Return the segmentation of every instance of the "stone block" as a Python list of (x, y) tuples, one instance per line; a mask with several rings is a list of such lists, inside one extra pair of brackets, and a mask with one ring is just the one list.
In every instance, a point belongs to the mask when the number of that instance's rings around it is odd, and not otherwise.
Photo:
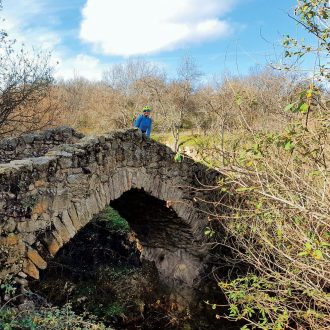
[(36, 233), (32, 232), (34, 233), (24, 233), (22, 236), (22, 241), (26, 243), (26, 244), (30, 246), (34, 244), (36, 241)]
[(131, 188), (131, 184), (130, 179), (128, 173), (129, 172), (125, 169), (120, 172), (120, 177), (122, 185), (122, 191), (125, 192), (130, 190)]
[(27, 253), (28, 258), (32, 261), (34, 265), (38, 267), (40, 269), (46, 269), (47, 265), (47, 262), (41, 257), (37, 251), (33, 249), (29, 249)]
[(48, 168), (51, 163), (52, 162), (56, 160), (56, 158), (51, 156), (47, 156), (47, 155), (42, 157), (32, 158), (31, 160), (33, 164), (33, 167), (37, 169), (41, 172), (47, 172)]
[(90, 177), (89, 182), (89, 190), (94, 190), (99, 186), (100, 182), (100, 180), (98, 176), (94, 174)]
[(53, 219), (52, 217), (52, 222), (54, 225), (59, 236), (62, 240), (65, 243), (69, 241), (74, 235), (75, 234), (70, 233), (66, 227), (58, 217), (54, 217)]
[(78, 174), (69, 174), (67, 177), (67, 182), (71, 185), (80, 185), (87, 184), (87, 179), (84, 174), (80, 173)]
[(25, 273), (31, 277), (35, 279), (39, 280), (39, 271), (33, 262), (29, 259), (25, 259), (23, 263), (23, 269), (24, 273)]
[(58, 235), (55, 236), (55, 233), (48, 233), (43, 239), (43, 240), (45, 243), (49, 252), (52, 256), (55, 256), (56, 254), (60, 249), (63, 245), (63, 244), (62, 240), (58, 237)]
[(77, 233), (77, 231), (74, 226), (69, 215), (67, 210), (66, 210), (62, 212), (61, 218), (62, 222), (65, 226), (69, 233), (71, 238)]
[(17, 223), (15, 218), (9, 217), (5, 222), (2, 227), (2, 231), (0, 231), (0, 233), (10, 233), (14, 232), (16, 227)]
[(85, 200), (83, 201), (74, 203), (77, 214), (80, 221), (83, 225), (84, 227), (91, 219), (91, 217), (88, 210), (87, 211), (86, 202)]
[(115, 193), (114, 188), (113, 179), (111, 176), (109, 179), (109, 184), (108, 188), (109, 187), (110, 198), (111, 202), (113, 200), (115, 200)]
[(122, 194), (123, 192), (123, 188), (120, 175), (118, 172), (114, 174), (112, 178), (113, 185), (114, 199), (115, 199), (119, 198)]
[(30, 219), (25, 221), (21, 221), (17, 223), (17, 228), (18, 232), (23, 233), (33, 233), (46, 228), (50, 225), (49, 221), (44, 220), (41, 218), (40, 218), (37, 220)]
[(105, 182), (102, 186), (103, 187), (104, 195), (106, 198), (106, 204), (109, 204), (111, 200), (110, 195), (110, 193), (109, 182)]
[(44, 187), (46, 184), (47, 183), (43, 180), (38, 180), (34, 182), (34, 186), (37, 188)]
[(68, 214), (71, 220), (73, 225), (77, 231), (81, 228), (83, 227), (83, 225), (81, 221), (80, 221), (75, 208), (74, 204), (70, 204), (72, 205), (68, 208)]
[(69, 193), (68, 190), (64, 189), (60, 190), (57, 190), (56, 194), (54, 197), (52, 207), (51, 207), (53, 211), (58, 211), (60, 214), (60, 211), (65, 210), (69, 207), (70, 199)]
[(96, 197), (94, 192), (92, 192), (90, 196), (86, 199), (86, 206), (89, 212), (90, 216), (89, 215), (89, 220), (91, 220), (92, 216), (100, 212), (103, 208), (98, 205)]
[(26, 144), (32, 144), (34, 140), (34, 135), (32, 134), (23, 134), (25, 135), (21, 135), (23, 136), (21, 137)]
[(17, 275), (21, 277), (22, 278), (26, 279), (27, 275), (23, 272), (22, 271), (17, 274)]
[(107, 201), (106, 195), (103, 187), (103, 183), (102, 185), (101, 183), (97, 191), (96, 192), (96, 197), (98, 201), (100, 209), (102, 209), (108, 204)]
[(73, 164), (73, 161), (71, 157), (61, 157), (58, 162), (59, 165), (61, 169), (64, 169), (71, 168)]
[(96, 190), (98, 191), (94, 191), (94, 193), (92, 194), (94, 194), (97, 205), (98, 211), (99, 212), (105, 208), (106, 204), (105, 199), (104, 201), (104, 196), (101, 197), (101, 195), (100, 190)]
[(39, 215), (43, 213), (47, 213), (47, 212), (49, 205), (49, 200), (45, 199), (41, 199), (43, 200), (38, 201), (35, 206), (34, 206), (32, 210), (32, 214), (36, 214)]
[(19, 237), (14, 234), (9, 234), (8, 236), (4, 237), (0, 237), (0, 245), (7, 246), (13, 246), (17, 245), (19, 241)]

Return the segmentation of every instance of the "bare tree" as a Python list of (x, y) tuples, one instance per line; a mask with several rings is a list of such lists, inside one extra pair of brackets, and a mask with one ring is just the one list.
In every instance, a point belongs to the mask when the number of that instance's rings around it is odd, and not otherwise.
[(166, 120), (169, 127), (174, 138), (174, 150), (178, 151), (179, 146), (180, 132), (184, 125), (184, 122), (191, 113), (195, 111), (195, 104), (193, 101), (193, 95), (197, 87), (198, 80), (202, 74), (199, 69), (195, 61), (192, 57), (185, 55), (182, 59), (177, 70), (178, 78), (168, 86), (168, 93), (170, 96), (170, 100), (166, 114)]
[(49, 64), (49, 54), (44, 54), (35, 52), (29, 53), (23, 47), (18, 47), (17, 43), (9, 38), (6, 32), (2, 30), (0, 33), (0, 128), (0, 136), (8, 135), (40, 129), (51, 124), (55, 114), (51, 98), (53, 80), (52, 73), (52, 69)]
[(138, 112), (142, 109), (143, 105), (147, 104), (151, 105), (152, 101), (152, 96), (149, 92), (148, 85), (142, 82), (146, 82), (152, 78), (161, 77), (162, 73), (158, 66), (142, 59), (129, 59), (126, 63), (116, 64), (103, 73), (103, 80), (112, 90), (121, 94), (120, 102), (120, 110), (122, 123), (122, 127), (127, 127), (131, 125)]

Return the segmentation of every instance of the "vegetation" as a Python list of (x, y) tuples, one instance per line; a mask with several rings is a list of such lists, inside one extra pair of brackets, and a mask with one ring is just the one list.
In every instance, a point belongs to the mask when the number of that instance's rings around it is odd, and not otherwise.
[[(288, 103), (284, 110), (296, 114), (295, 120), (277, 132), (253, 132), (251, 141), (240, 143), (235, 153), (227, 154), (226, 162), (228, 166), (220, 169), (227, 177), (219, 183), (223, 196), (219, 202), (223, 212), (212, 214), (213, 224), (205, 233), (210, 236), (215, 234), (220, 225), (222, 234), (226, 233), (225, 240), (219, 236), (216, 241), (230, 249), (233, 254), (231, 275), (226, 279), (218, 277), (218, 285), (227, 297), (229, 304), (228, 318), (247, 322), (242, 329), (327, 329), (330, 325), (330, 216), (329, 212), (330, 198), (329, 190), (330, 140), (330, 114), (327, 94), (320, 84), (316, 88), (316, 81), (328, 76), (328, 69), (319, 60), (319, 72), (307, 86), (303, 84), (293, 101)], [(328, 14), (323, 11), (327, 8), (327, 1), (299, 1), (295, 14), (302, 25), (318, 38), (319, 47), (328, 51), (329, 35)], [(314, 50), (303, 45), (300, 50), (286, 51), (286, 56), (295, 56), (302, 57)], [(284, 41), (286, 46), (293, 45), (298, 48), (298, 43), (291, 38)], [(213, 303), (212, 308), (220, 310), (221, 306)]]
[[(17, 286), (13, 277), (7, 276), (2, 282), (0, 286), (0, 302), (4, 300), (4, 303), (0, 305), (0, 320), (1, 330), (55, 330), (64, 330), (68, 329), (85, 330), (101, 330), (112, 329), (105, 326), (100, 322), (96, 321), (94, 317), (85, 313), (78, 315), (74, 313), (70, 304), (66, 304), (61, 308), (51, 306), (44, 303), (36, 309), (35, 302), (40, 301), (41, 297), (31, 292), (27, 292), (23, 294), (17, 294)], [(25, 303), (21, 304), (18, 309), (15, 305), (18, 300), (22, 300), (23, 297), (25, 299)]]
[(129, 224), (128, 224), (127, 220), (120, 216), (120, 214), (115, 210), (112, 207), (108, 206), (105, 210), (96, 216), (95, 220), (99, 222), (105, 222), (106, 226), (106, 229), (110, 231), (110, 232), (114, 232), (118, 234), (127, 234), (130, 230)]
[(0, 323), (3, 330), (14, 330), (18, 329), (23, 330), (35, 330), (39, 329), (46, 330), (64, 330), (68, 329), (85, 330), (101, 330), (112, 329), (107, 327), (102, 324), (77, 314), (73, 312), (70, 305), (66, 305), (61, 308), (53, 307), (36, 309), (18, 310), (14, 308), (2, 309), (0, 311)]
[[(0, 30), (0, 133), (0, 137), (32, 131), (44, 128), (52, 124), (58, 113), (56, 104), (57, 100), (55, 93), (54, 82), (52, 75), (52, 68), (49, 64), (50, 55), (40, 52), (29, 51), (23, 46), (19, 46), (15, 40), (10, 39), (6, 31)], [(2, 3), (0, 0), (0, 9)]]
[(329, 112), (314, 117), (313, 128), (308, 130), (302, 125), (293, 126), (282, 134), (263, 134), (255, 138), (254, 143), (240, 149), (240, 153), (230, 166), (224, 171), (228, 178), (219, 184), (224, 194), (222, 208), (226, 210), (222, 215), (213, 215), (217, 222), (227, 234), (226, 238), (217, 241), (233, 250), (233, 267), (238, 260), (244, 263), (244, 268), (236, 271), (244, 275), (234, 279), (219, 280), (218, 285), (226, 294), (230, 303), (230, 318), (245, 319), (252, 328), (272, 329), (294, 328), (302, 326), (314, 329), (325, 329), (329, 324), (330, 297), (329, 292), (330, 248), (329, 233), (329, 195), (327, 191), (329, 183)]
[[(225, 306), (215, 298), (207, 302), (217, 317), (244, 322), (243, 330), (252, 329), (328, 329), (330, 325), (330, 198), (329, 183), (330, 149), (329, 70), (328, 63), (330, 46), (329, 5), (328, 0), (298, 0), (293, 19), (311, 36), (306, 42), (286, 35), (283, 41), (285, 62), (278, 66), (282, 71), (259, 67), (252, 69), (249, 75), (241, 77), (227, 75), (208, 84), (198, 84), (201, 73), (193, 59), (184, 57), (175, 78), (171, 78), (156, 66), (141, 60), (130, 60), (105, 72), (103, 82), (91, 82), (79, 77), (69, 81), (58, 81), (54, 87), (47, 56), (38, 55), (32, 60), (23, 52), (17, 52), (5, 32), (1, 32), (0, 47), (6, 56), (0, 59), (0, 84), (3, 88), (0, 97), (0, 135), (10, 135), (51, 125), (66, 123), (85, 133), (100, 133), (115, 128), (131, 127), (136, 116), (146, 104), (153, 106), (154, 130), (153, 135), (157, 140), (171, 144), (175, 151), (187, 152), (188, 147), (196, 152), (195, 157), (225, 174), (218, 187), (220, 197), (214, 205), (214, 212), (210, 214), (210, 223), (204, 232), (215, 244), (214, 254), (215, 266), (212, 270), (219, 288), (225, 295), (229, 304)], [(8, 329), (31, 326), (55, 327), (71, 322), (66, 326), (79, 329), (87, 319), (74, 316), (69, 307), (20, 313), (16, 310), (0, 307), (0, 319)], [(118, 269), (108, 269), (102, 269), (116, 285), (116, 293), (120, 299), (112, 301), (100, 314), (111, 318), (126, 312), (128, 287), (127, 280)], [(108, 231), (121, 235), (129, 232), (128, 223), (110, 207), (97, 217)], [(309, 75), (298, 74), (297, 65), (303, 56), (316, 56), (315, 66)], [(96, 289), (84, 294), (91, 302)], [(4, 285), (0, 288), (10, 295), (10, 286)], [(221, 247), (230, 252), (224, 261)], [(231, 269), (224, 274), (223, 263)], [(17, 66), (11, 67), (8, 62), (16, 62)]]
[[(303, 39), (299, 40), (289, 35), (286, 36), (283, 41), (283, 45), (285, 48), (285, 58), (299, 58), (313, 54), (315, 60), (315, 55), (316, 57), (315, 66), (313, 70), (313, 80), (319, 81), (323, 82), (329, 80), (330, 76), (329, 71), (329, 64), (328, 60), (330, 51), (329, 36), (329, 3), (324, 0), (298, 0), (296, 8), (292, 17), (295, 21), (309, 33), (310, 40)], [(291, 70), (292, 66), (285, 65), (284, 69)], [(297, 63), (296, 59), (293, 63)]]

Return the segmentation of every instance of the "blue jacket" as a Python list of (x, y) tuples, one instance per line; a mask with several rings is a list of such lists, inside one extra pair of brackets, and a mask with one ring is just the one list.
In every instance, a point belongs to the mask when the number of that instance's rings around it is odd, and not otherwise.
[(143, 115), (139, 115), (139, 116), (136, 120), (134, 124), (134, 126), (138, 128), (144, 133), (145, 133), (148, 138), (150, 138), (150, 134), (152, 129), (152, 119)]

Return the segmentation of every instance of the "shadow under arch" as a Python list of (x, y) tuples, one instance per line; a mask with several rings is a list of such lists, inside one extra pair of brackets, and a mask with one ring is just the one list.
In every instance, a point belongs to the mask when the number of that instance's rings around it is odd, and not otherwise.
[(115, 209), (127, 220), (141, 244), (141, 258), (155, 263), (157, 269), (162, 280), (168, 285), (175, 287), (187, 286), (192, 287), (202, 269), (202, 261), (205, 253), (195, 241), (193, 233), (190, 226), (179, 217), (175, 211), (162, 200), (155, 198), (144, 191), (144, 189), (131, 189), (109, 204)]

